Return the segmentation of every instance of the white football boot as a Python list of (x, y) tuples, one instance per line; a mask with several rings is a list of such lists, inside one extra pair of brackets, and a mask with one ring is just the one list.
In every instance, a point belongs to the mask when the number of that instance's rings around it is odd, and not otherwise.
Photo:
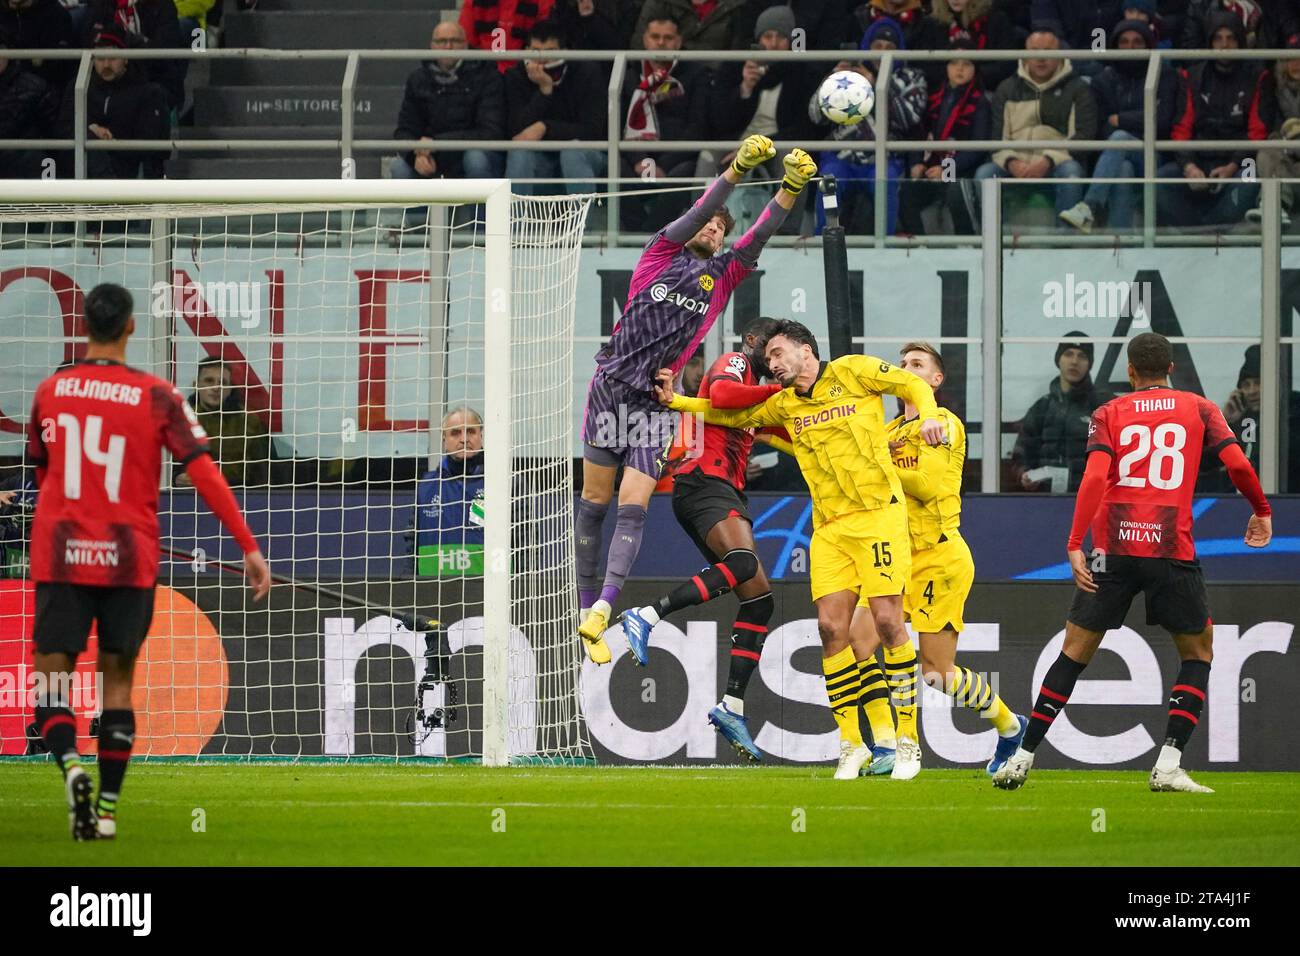
[(1170, 770), (1153, 769), (1149, 779), (1149, 785), (1152, 792), (1159, 792), (1215, 793), (1213, 789), (1196, 783), (1182, 767), (1175, 767)]
[(917, 742), (906, 736), (899, 736), (897, 740), (896, 756), (894, 765), (890, 775), (893, 780), (910, 780), (917, 776), (921, 769), (921, 750)]
[(1018, 789), (1023, 785), (1032, 766), (1034, 757), (1033, 753), (1019, 748), (997, 771), (992, 778), (993, 785), (1001, 789), (1012, 790)]
[(870, 760), (872, 755), (871, 748), (865, 744), (855, 746), (850, 741), (841, 739), (839, 760), (834, 776), (835, 780), (854, 780), (858, 778), (861, 768)]

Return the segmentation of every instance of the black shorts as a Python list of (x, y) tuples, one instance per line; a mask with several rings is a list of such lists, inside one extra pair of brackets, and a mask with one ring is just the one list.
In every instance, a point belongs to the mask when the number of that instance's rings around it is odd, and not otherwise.
[(149, 630), (154, 609), (154, 588), (106, 587), (58, 583), (37, 583), (33, 637), (37, 653), (45, 654), (62, 653), (76, 655), (85, 651), (92, 622), (98, 624), (98, 641), (100, 649), (129, 658), (136, 656)]
[(1148, 625), (1158, 625), (1173, 634), (1196, 634), (1204, 630), (1210, 619), (1207, 592), (1199, 561), (1117, 555), (1105, 555), (1105, 570), (1093, 570), (1093, 578), (1099, 589), (1093, 594), (1076, 589), (1067, 620), (1090, 631), (1104, 632), (1122, 625), (1138, 592), (1144, 592)]
[(713, 554), (706, 542), (706, 537), (715, 525), (731, 516), (739, 517), (752, 524), (745, 495), (724, 479), (707, 475), (698, 469), (675, 476), (672, 503), (674, 513), (679, 523), (695, 543), (702, 555), (712, 562), (718, 561), (722, 556)]

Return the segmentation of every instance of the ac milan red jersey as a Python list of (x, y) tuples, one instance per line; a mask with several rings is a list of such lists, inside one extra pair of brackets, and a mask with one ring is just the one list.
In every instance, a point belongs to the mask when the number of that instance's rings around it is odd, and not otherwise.
[(1117, 397), (1095, 411), (1090, 425), (1087, 451), (1101, 450), (1112, 456), (1105, 493), (1092, 523), (1093, 547), (1110, 554), (1190, 560), (1196, 556), (1192, 531), (1192, 500), (1203, 448), (1216, 455), (1236, 439), (1217, 406), (1199, 395), (1162, 386), (1155, 386)]
[(114, 362), (97, 360), (79, 363), (48, 377), (36, 390), (28, 432), (27, 459), (36, 466), (39, 491), (31, 541), (31, 574), (34, 581), (120, 587), (154, 587), (160, 562), (158, 513), (162, 447), (183, 464), (208, 451), (207, 435), (176, 387), (150, 374)]
[[(688, 456), (677, 471), (681, 474), (698, 469), (707, 475), (725, 480), (739, 490), (744, 489), (749, 458), (753, 442), (753, 430), (731, 428), (705, 423), (703, 427), (702, 453), (697, 456)], [(747, 385), (758, 385), (759, 381), (745, 355), (740, 352), (723, 353), (708, 370), (701, 383), (697, 397), (708, 398), (713, 384), (721, 379)]]

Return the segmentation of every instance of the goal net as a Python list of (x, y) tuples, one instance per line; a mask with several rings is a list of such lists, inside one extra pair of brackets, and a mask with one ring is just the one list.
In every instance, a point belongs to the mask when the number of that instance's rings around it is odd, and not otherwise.
[[(148, 757), (465, 758), (491, 763), (588, 760), (592, 750), (581, 712), (572, 535), (572, 359), (578, 255), (590, 197), (510, 197), (504, 181), (418, 182), (346, 181), (286, 182), (0, 182), (0, 286), (6, 373), (0, 381), (0, 528), (0, 754), (23, 754), (31, 715), (33, 586), (25, 574), (35, 474), (23, 461), (24, 432), (34, 389), (48, 373), (84, 355), (83, 298), (97, 283), (119, 283), (134, 296), (136, 327), (128, 362), (174, 383), (191, 403), (278, 580), (266, 602), (253, 604), (240, 574), (241, 555), (172, 461), (160, 474), (163, 555), (152, 626), (136, 669), (137, 754)], [(92, 721), (100, 708), (93, 637), (70, 690), (82, 753), (94, 753)]]

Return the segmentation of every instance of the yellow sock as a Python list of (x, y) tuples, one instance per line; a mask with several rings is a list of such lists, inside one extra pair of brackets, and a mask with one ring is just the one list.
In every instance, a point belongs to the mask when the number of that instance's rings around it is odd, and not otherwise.
[(861, 688), (860, 702), (867, 718), (875, 745), (892, 748), (897, 746), (893, 715), (890, 704), (888, 686), (880, 666), (874, 658), (864, 661), (858, 661), (858, 665)]
[(885, 669), (897, 717), (897, 735), (919, 742), (916, 724), (918, 658), (913, 645), (908, 641), (895, 647), (884, 647)]
[(945, 686), (945, 690), (958, 705), (977, 710), (982, 718), (990, 720), (1002, 736), (1009, 736), (1018, 731), (1019, 725), (1015, 716), (982, 676), (971, 671), (967, 668), (958, 666), (950, 677), (950, 686)]
[(830, 708), (837, 724), (841, 738), (850, 741), (855, 747), (863, 744), (858, 715), (858, 702), (860, 687), (858, 667), (851, 646), (830, 657), (822, 659)]

